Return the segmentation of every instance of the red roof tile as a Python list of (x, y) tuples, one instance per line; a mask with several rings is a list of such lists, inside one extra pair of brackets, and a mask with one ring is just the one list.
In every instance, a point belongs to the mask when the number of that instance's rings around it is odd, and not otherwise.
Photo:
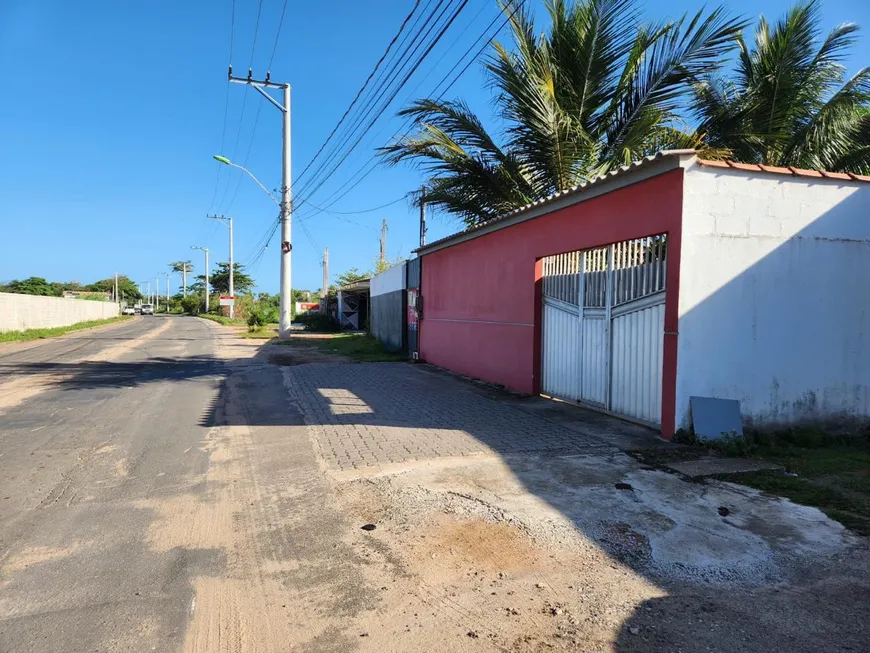
[(764, 172), (794, 176), (817, 178), (823, 178), (852, 181), (870, 182), (870, 176), (856, 174), (803, 169), (789, 166), (789, 167), (770, 166), (761, 164), (749, 164), (736, 162), (728, 160), (707, 160), (698, 158), (698, 163), (706, 167), (725, 168), (754, 172)]

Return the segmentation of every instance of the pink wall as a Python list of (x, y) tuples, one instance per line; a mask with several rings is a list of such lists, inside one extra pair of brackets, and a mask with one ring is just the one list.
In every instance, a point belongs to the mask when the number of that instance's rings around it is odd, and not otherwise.
[[(421, 328), (421, 357), (429, 363), (529, 394), (539, 393), (540, 349), (540, 259), (545, 256), (599, 246), (632, 238), (668, 232), (670, 237), (668, 280), (669, 293), (666, 308), (666, 332), (676, 333), (680, 229), (682, 205), (682, 170), (675, 170), (542, 216), (424, 256), (422, 292), (424, 313)], [(663, 395), (663, 432), (672, 432), (674, 389), (676, 370), (676, 345), (666, 337)]]

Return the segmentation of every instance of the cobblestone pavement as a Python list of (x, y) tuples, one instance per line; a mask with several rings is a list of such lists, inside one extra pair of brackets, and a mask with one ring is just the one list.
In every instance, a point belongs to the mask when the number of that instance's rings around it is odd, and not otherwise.
[(490, 453), (501, 454), (529, 453), (559, 455), (607, 452), (614, 450), (602, 442), (476, 393), (463, 381), (435, 374), (406, 363), (337, 364), (305, 364), (284, 368), (287, 385), (295, 395), (306, 422), (313, 430), (320, 455), (331, 469), (344, 470), (419, 460)]

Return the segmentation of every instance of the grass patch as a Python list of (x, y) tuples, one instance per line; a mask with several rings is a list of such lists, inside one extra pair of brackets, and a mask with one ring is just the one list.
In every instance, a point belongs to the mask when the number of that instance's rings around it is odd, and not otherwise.
[(776, 472), (756, 472), (747, 474), (723, 475), (717, 478), (735, 483), (746, 485), (768, 493), (784, 497), (796, 503), (817, 507), (830, 517), (859, 534), (865, 536), (870, 536), (870, 497), (862, 494), (845, 491), (835, 485), (829, 485), (818, 480), (799, 476), (791, 476)]
[(250, 339), (258, 339), (269, 340), (278, 337), (278, 324), (269, 324), (253, 330), (250, 329), (244, 333), (238, 334), (242, 337)]
[(788, 473), (764, 472), (727, 476), (723, 479), (789, 498), (794, 502), (818, 507), (829, 516), (862, 535), (870, 535), (870, 433), (863, 431), (832, 433), (822, 428), (800, 428), (796, 427), (771, 433), (748, 432), (744, 437), (731, 437), (697, 444), (722, 455), (737, 457), (747, 457), (773, 462), (783, 466)]
[(239, 318), (230, 318), (226, 316), (203, 313), (199, 313), (196, 317), (209, 320), (227, 326), (246, 326), (246, 321)]
[(118, 317), (101, 320), (86, 321), (62, 327), (36, 329), (32, 329), (20, 331), (14, 331), (0, 332), (0, 343), (26, 341), (56, 337), (66, 333), (115, 323), (132, 319), (132, 316), (118, 316)]
[[(391, 352), (385, 349), (382, 343), (369, 335), (343, 334), (337, 334), (331, 337), (323, 338), (309, 339), (305, 341), (306, 345), (312, 346), (328, 352), (348, 357), (358, 362), (394, 362), (406, 360), (402, 352)], [(275, 344), (296, 345), (300, 343), (292, 340), (279, 341)]]

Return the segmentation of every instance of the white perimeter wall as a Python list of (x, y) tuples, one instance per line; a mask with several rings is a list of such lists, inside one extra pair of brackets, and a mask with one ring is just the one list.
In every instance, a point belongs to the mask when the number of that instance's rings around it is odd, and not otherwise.
[(118, 304), (109, 302), (18, 294), (0, 293), (0, 332), (9, 331), (66, 326), (80, 322), (116, 317), (119, 313)]
[(381, 273), (372, 276), (370, 283), (370, 295), (373, 297), (404, 289), (406, 282), (406, 262), (401, 263), (393, 266)]
[(695, 165), (686, 169), (680, 279), (676, 425), (688, 427), (690, 395), (739, 399), (743, 415), (757, 422), (773, 423), (851, 415), (870, 416), (870, 184), (736, 171)]

